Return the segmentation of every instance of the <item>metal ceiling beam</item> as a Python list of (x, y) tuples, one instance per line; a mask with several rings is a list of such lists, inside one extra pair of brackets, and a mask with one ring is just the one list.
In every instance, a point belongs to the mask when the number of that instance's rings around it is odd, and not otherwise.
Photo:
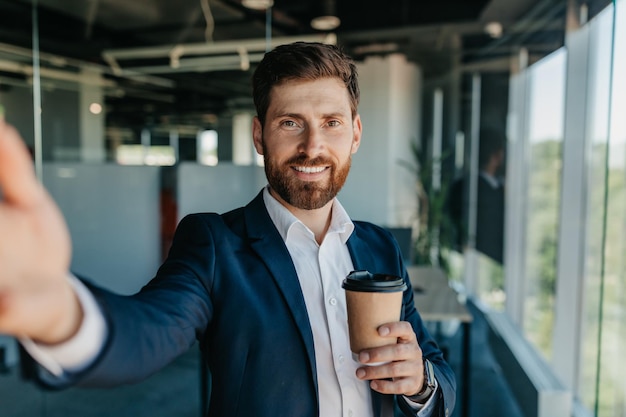
[[(60, 76), (56, 77), (51, 78), (64, 79), (68, 78), (60, 73), (65, 72), (76, 81), (75, 70), (86, 69), (95, 69), (104, 73), (110, 73), (109, 67), (86, 62), (50, 53), (40, 52), (39, 54), (40, 60), (58, 68), (55, 70), (42, 69), (42, 71)], [(166, 88), (174, 88), (176, 83), (171, 80), (126, 70), (124, 76), (134, 81)], [(32, 62), (33, 53), (31, 49), (21, 47), (4, 43), (0, 43), (0, 52), (22, 58), (24, 66), (28, 62)], [(24, 69), (13, 66), (13, 72), (24, 73)], [(16, 63), (16, 60), (11, 61)]]
[[(195, 43), (147, 47), (116, 49), (107, 49), (102, 52), (102, 56), (106, 60), (112, 59), (116, 61), (123, 60), (132, 60), (152, 58), (165, 58), (169, 57), (174, 53), (180, 57), (184, 55), (204, 55), (237, 54), (242, 48), (250, 52), (265, 52), (268, 46), (266, 39), (244, 39), (242, 40), (232, 40), (207, 43)], [(288, 37), (279, 37), (271, 39), (270, 48), (297, 41), (320, 42), (330, 44), (336, 44), (337, 40), (335, 33), (325, 34)]]
[[(181, 72), (204, 72), (226, 70), (247, 70), (249, 66), (245, 68), (239, 55), (223, 55), (221, 56), (192, 58), (180, 60), (178, 66), (174, 67), (167, 65), (161, 65), (137, 67), (132, 67), (132, 73), (159, 74), (163, 74)], [(265, 54), (250, 54), (248, 57), (249, 63), (253, 63), (260, 62)], [(127, 70), (122, 69), (121, 75), (126, 75)]]

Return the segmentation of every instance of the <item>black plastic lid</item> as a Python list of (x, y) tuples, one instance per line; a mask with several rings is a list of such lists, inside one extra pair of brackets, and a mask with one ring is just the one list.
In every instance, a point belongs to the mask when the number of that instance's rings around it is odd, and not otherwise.
[(395, 292), (407, 290), (406, 284), (402, 278), (394, 275), (384, 274), (373, 274), (365, 270), (351, 271), (343, 281), (342, 286), (345, 290), (364, 292)]

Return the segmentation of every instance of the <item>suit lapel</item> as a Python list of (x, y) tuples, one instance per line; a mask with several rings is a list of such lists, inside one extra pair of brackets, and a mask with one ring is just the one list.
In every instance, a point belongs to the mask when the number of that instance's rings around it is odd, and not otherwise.
[(365, 242), (359, 235), (359, 228), (355, 223), (355, 228), (353, 233), (347, 241), (347, 245), (355, 270), (368, 270), (371, 272), (376, 272), (374, 260), (370, 249)]
[(259, 256), (261, 260), (265, 263), (290, 310), (305, 346), (316, 388), (318, 383), (315, 360), (313, 336), (307, 312), (298, 277), (289, 253), (279, 233), (275, 227), (266, 209), (261, 193), (245, 207), (244, 214), (251, 247)]

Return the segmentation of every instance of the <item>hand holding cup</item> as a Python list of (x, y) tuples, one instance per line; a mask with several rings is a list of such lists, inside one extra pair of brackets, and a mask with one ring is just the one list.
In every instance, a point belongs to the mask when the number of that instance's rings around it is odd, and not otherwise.
[(403, 296), (403, 292), (408, 287), (401, 277), (384, 274), (372, 274), (367, 271), (353, 271), (347, 276), (342, 285), (345, 290), (350, 338), (350, 344), (354, 359), (365, 365), (357, 370), (357, 378), (370, 381), (371, 388), (381, 393), (411, 395), (418, 393), (424, 382), (424, 373), (422, 353), (410, 323), (400, 320)]

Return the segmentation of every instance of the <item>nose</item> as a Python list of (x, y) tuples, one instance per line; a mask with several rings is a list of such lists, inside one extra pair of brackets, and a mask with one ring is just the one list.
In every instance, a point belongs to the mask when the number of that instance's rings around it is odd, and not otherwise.
[(323, 134), (320, 128), (314, 127), (307, 127), (302, 135), (302, 139), (299, 145), (299, 151), (308, 155), (313, 156), (319, 154), (324, 147), (324, 139)]

